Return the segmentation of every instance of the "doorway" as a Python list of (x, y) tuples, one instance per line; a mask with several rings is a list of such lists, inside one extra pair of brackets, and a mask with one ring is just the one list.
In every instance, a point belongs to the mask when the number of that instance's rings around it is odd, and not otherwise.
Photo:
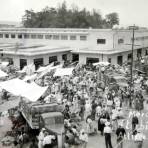
[(36, 71), (39, 67), (39, 66), (43, 66), (43, 58), (37, 58), (39, 59), (34, 59), (34, 63)]
[(79, 60), (79, 54), (72, 54), (72, 62), (80, 61)]
[(123, 62), (123, 56), (118, 56), (117, 59), (117, 64), (121, 66), (122, 66)]
[(27, 65), (27, 59), (20, 59), (20, 69), (21, 71), (24, 67), (25, 66)]

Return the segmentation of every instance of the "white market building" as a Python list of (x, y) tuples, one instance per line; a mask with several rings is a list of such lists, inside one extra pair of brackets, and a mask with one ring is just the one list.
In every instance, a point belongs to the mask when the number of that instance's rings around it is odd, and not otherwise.
[[(46, 65), (54, 61), (58, 61), (60, 62), (63, 60), (79, 61), (80, 64), (84, 64), (92, 62), (104, 61), (105, 62), (107, 61), (113, 64), (117, 64), (121, 65), (125, 62), (131, 59), (132, 41), (132, 30), (124, 29), (73, 29), (51, 28), (0, 28), (0, 59), (8, 59), (12, 61), (14, 65), (21, 69), (26, 65), (33, 63), (36, 65), (36, 69), (40, 65)], [(135, 61), (139, 57), (143, 57), (148, 54), (148, 30), (144, 29), (135, 30), (134, 58)]]

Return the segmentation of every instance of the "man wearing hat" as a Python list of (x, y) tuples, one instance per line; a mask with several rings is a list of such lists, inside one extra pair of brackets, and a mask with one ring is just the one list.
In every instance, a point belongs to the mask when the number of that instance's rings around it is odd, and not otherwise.
[(137, 148), (142, 148), (143, 144), (143, 140), (145, 140), (145, 136), (142, 132), (141, 129), (137, 129), (137, 134), (135, 136), (135, 141)]
[(105, 124), (104, 131), (105, 140), (106, 148), (114, 148), (112, 146), (111, 139), (111, 135), (112, 131), (110, 122), (107, 121)]

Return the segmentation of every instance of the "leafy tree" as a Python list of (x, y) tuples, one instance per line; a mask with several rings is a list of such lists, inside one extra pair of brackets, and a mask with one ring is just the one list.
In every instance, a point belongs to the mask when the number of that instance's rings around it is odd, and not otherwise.
[(119, 25), (119, 18), (117, 13), (115, 12), (111, 13), (106, 15), (106, 21), (105, 19), (107, 27), (110, 28), (111, 28), (115, 25)]
[(112, 28), (114, 24), (119, 24), (119, 21), (118, 14), (114, 12), (114, 13), (107, 14), (105, 18), (103, 18), (100, 12), (94, 9), (92, 12), (89, 11), (84, 8), (85, 9), (79, 10), (79, 8), (77, 6), (73, 5), (71, 9), (68, 9), (65, 1), (56, 8), (45, 7), (42, 11), (38, 12), (34, 12), (33, 10), (27, 10), (26, 9), (25, 14), (22, 18), (22, 22), (24, 26), (25, 27), (36, 28), (34, 27), (41, 28), (90, 28), (88, 27), (97, 28)]
[(36, 18), (37, 14), (32, 10), (27, 10), (26, 9), (25, 14), (22, 19), (23, 23), (25, 27), (30, 27), (34, 26), (36, 22)]

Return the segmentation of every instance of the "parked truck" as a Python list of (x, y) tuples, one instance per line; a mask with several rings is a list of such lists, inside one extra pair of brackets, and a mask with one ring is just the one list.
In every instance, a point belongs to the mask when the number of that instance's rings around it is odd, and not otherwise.
[(26, 121), (31, 129), (34, 129), (39, 130), (44, 127), (45, 128), (46, 128), (48, 132), (54, 133), (57, 137), (57, 142), (58, 148), (62, 148), (63, 144), (63, 140), (64, 124), (64, 117), (62, 113), (61, 113), (63, 109), (62, 110), (62, 106), (61, 106), (56, 103), (42, 103), (38, 101), (34, 102), (29, 102), (25, 99), (22, 98), (19, 105), (19, 110)]

